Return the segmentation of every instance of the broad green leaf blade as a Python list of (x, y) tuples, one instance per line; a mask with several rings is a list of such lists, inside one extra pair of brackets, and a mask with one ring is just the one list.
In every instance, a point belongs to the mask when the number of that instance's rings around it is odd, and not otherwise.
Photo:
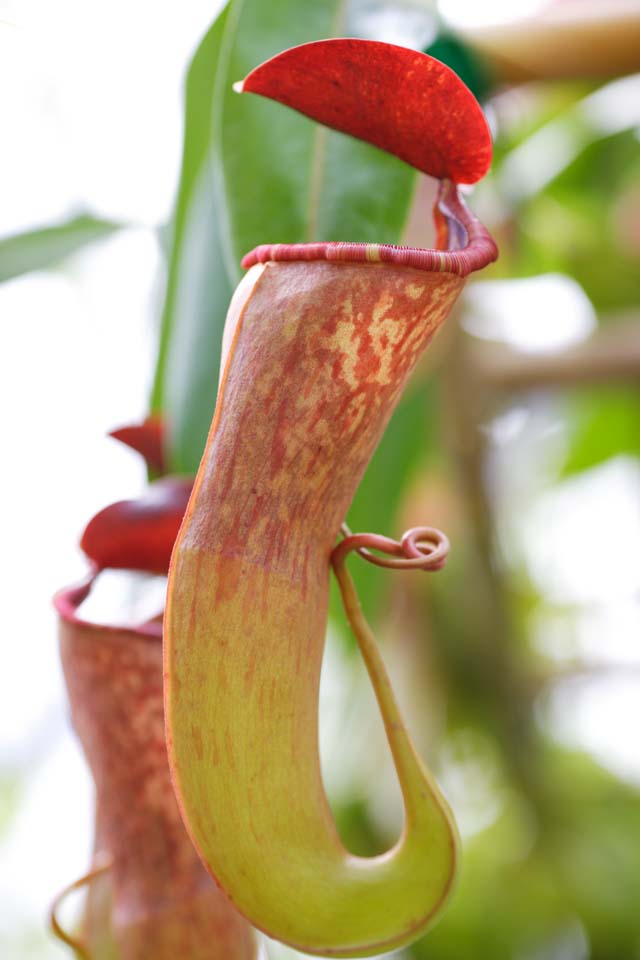
[(104, 238), (122, 228), (121, 224), (98, 219), (86, 214), (82, 214), (64, 223), (10, 236), (0, 240), (0, 283), (32, 271), (50, 268), (90, 243)]
[[(332, 131), (326, 131), (326, 150), (322, 163), (322, 181), (318, 183), (317, 192), (315, 226), (313, 239), (333, 239), (378, 242), (401, 242), (416, 181), (415, 173), (395, 158), (366, 144)], [(425, 216), (430, 219), (431, 211), (425, 210)], [(345, 216), (345, 205), (348, 201), (348, 216)], [(378, 239), (384, 235), (385, 241)]]
[(215, 407), (223, 327), (232, 290), (225, 271), (210, 169), (205, 164), (196, 182), (180, 243), (176, 265), (175, 289), (167, 334), (167, 349), (164, 357), (162, 395), (169, 436), (168, 464), (173, 470), (182, 473), (195, 473), (198, 467)]
[(175, 211), (159, 352), (152, 398), (152, 409), (163, 412), (167, 420), (169, 441), (168, 460), (173, 471), (193, 473), (197, 468), (214, 408), (223, 324), (232, 290), (225, 271), (220, 243), (210, 158), (214, 85), (227, 9), (225, 8), (207, 32), (193, 58), (186, 80), (185, 129), (181, 177)]

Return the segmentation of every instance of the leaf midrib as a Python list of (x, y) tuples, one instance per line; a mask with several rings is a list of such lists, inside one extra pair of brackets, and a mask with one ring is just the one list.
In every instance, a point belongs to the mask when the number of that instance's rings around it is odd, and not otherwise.
[[(307, 242), (318, 240), (318, 230), (320, 199), (325, 178), (327, 149), (327, 139), (328, 131), (326, 127), (316, 123), (314, 131), (310, 167), (309, 189), (307, 199), (306, 220), (307, 224), (306, 237)], [(331, 38), (339, 37), (343, 35), (348, 0), (338, 0), (331, 30)]]

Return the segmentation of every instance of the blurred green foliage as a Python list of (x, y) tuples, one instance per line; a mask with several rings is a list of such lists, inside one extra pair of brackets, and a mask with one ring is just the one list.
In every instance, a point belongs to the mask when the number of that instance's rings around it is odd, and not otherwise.
[(10, 236), (0, 240), (0, 283), (29, 272), (54, 267), (71, 255), (85, 246), (107, 237), (119, 229), (122, 225), (98, 219), (88, 214), (81, 214), (66, 222), (51, 226), (45, 226), (40, 229)]
[(584, 389), (573, 391), (567, 398), (568, 407), (566, 414), (570, 432), (570, 438), (567, 458), (563, 468), (564, 475), (587, 470), (614, 457), (624, 455), (640, 458), (640, 396), (638, 390), (631, 387), (608, 386), (589, 390)]
[(226, 7), (204, 37), (193, 59), (186, 79), (185, 102), (185, 127), (181, 175), (170, 234), (167, 282), (160, 334), (159, 350), (152, 400), (152, 410), (162, 410), (171, 423), (171, 444), (174, 469), (191, 473), (197, 468), (213, 412), (220, 359), (222, 326), (234, 287), (224, 266), (220, 221), (216, 203), (211, 163), (214, 84), (227, 17)]

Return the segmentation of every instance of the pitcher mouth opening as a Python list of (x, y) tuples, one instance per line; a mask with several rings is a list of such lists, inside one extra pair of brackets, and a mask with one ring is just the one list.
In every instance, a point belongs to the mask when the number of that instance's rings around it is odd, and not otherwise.
[(92, 618), (87, 618), (83, 613), (82, 606), (91, 593), (101, 572), (95, 565), (82, 581), (62, 589), (53, 596), (53, 605), (62, 621), (81, 627), (103, 637), (127, 634), (131, 637), (161, 642), (163, 634), (163, 610), (154, 616), (137, 623), (102, 623)]
[(257, 264), (272, 261), (316, 261), (378, 263), (387, 263), (432, 272), (445, 272), (464, 277), (496, 260), (498, 253), (497, 247), (489, 232), (465, 204), (456, 184), (449, 180), (442, 180), (434, 209), (434, 217), (441, 246), (434, 249), (384, 244), (334, 241), (297, 244), (267, 244), (258, 246), (243, 257), (242, 267), (247, 269)]

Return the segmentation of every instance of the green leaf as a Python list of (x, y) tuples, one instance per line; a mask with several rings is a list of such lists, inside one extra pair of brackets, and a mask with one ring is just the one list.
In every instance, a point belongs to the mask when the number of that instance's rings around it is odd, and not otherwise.
[(10, 236), (0, 240), (0, 283), (29, 272), (54, 267), (61, 261), (90, 243), (104, 238), (122, 228), (122, 224), (96, 219), (89, 215), (82, 214), (64, 223)]
[(223, 324), (232, 290), (224, 267), (210, 161), (214, 82), (227, 12), (225, 8), (204, 37), (192, 60), (186, 83), (184, 144), (181, 176), (174, 215), (167, 282), (152, 403), (153, 410), (165, 412), (169, 434), (169, 461), (173, 470), (190, 474), (197, 469), (214, 408)]
[(162, 401), (169, 427), (168, 461), (175, 472), (194, 474), (198, 467), (215, 407), (223, 327), (232, 290), (223, 266), (223, 255), (213, 199), (213, 186), (209, 170), (204, 168), (195, 183), (177, 257), (174, 292), (165, 337), (166, 348), (163, 365)]

